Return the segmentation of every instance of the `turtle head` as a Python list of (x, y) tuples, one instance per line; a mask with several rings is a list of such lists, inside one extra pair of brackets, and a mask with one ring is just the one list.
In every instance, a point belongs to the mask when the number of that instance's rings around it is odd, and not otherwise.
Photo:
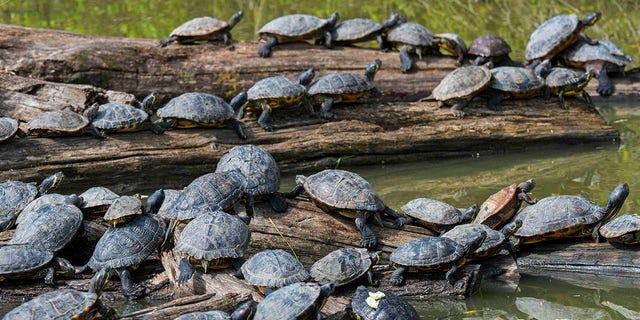
[(368, 65), (365, 70), (365, 75), (368, 81), (371, 82), (374, 80), (375, 75), (380, 68), (382, 63), (380, 59), (376, 59)]
[(335, 288), (335, 284), (333, 281), (329, 281), (329, 282), (325, 284), (320, 287), (320, 296), (325, 298), (328, 297), (334, 293)]
[(297, 82), (305, 87), (309, 85), (315, 76), (315, 70), (312, 68), (310, 68), (303, 73), (297, 78)]
[(72, 194), (65, 197), (65, 203), (77, 206), (78, 207), (80, 207), (84, 201), (83, 197), (79, 196), (75, 194)]
[(75, 267), (67, 260), (63, 258), (57, 257), (55, 258), (54, 259), (54, 264), (53, 266), (56, 274), (61, 275), (67, 275), (69, 276), (75, 274)]
[(235, 26), (243, 17), (244, 13), (243, 11), (238, 11), (232, 15), (228, 22), (229, 28), (231, 28)]
[(612, 217), (616, 215), (621, 208), (629, 193), (629, 187), (627, 183), (622, 183), (615, 188), (610, 194), (605, 208), (605, 214), (602, 221), (607, 221)]
[(237, 308), (229, 317), (233, 320), (247, 320), (252, 319), (256, 311), (257, 307), (257, 302), (251, 300), (244, 303)]
[(475, 203), (469, 207), (462, 215), (461, 223), (466, 223), (472, 220), (478, 212), (479, 210), (479, 206)]
[(150, 115), (153, 105), (157, 102), (158, 98), (158, 97), (156, 92), (153, 92), (144, 98), (141, 104), (141, 109)]
[(550, 59), (546, 59), (546, 60), (532, 64), (533, 70), (535, 75), (543, 79), (549, 74), (552, 68), (552, 64)]
[(98, 114), (99, 109), (99, 105), (98, 103), (94, 103), (88, 108), (84, 110), (83, 115), (85, 117), (90, 121), (92, 121)]
[(46, 178), (40, 183), (38, 187), (38, 191), (40, 195), (48, 193), (56, 188), (64, 178), (64, 175), (62, 171), (60, 171)]
[(405, 22), (406, 22), (405, 18), (403, 16), (396, 12), (392, 12), (392, 13), (389, 19), (387, 19), (383, 24), (383, 28), (382, 26), (383, 33), (396, 26)]
[(487, 235), (486, 231), (482, 230), (479, 232), (474, 234), (466, 244), (464, 256), (466, 256), (473, 252), (481, 246), (485, 239), (486, 239)]
[(375, 265), (381, 262), (383, 252), (381, 251), (377, 251), (370, 254), (370, 258), (372, 262), (373, 265)]
[(502, 234), (506, 237), (504, 238), (507, 239), (513, 235), (514, 235), (517, 230), (522, 226), (523, 222), (522, 220), (518, 218), (508, 223), (500, 230)]
[(327, 25), (332, 28), (337, 22), (340, 17), (338, 13), (336, 12), (335, 12), (326, 20), (328, 20), (328, 24)]
[(234, 112), (234, 114), (246, 103), (248, 96), (246, 91), (242, 91), (231, 100), (229, 104), (232, 108)]
[(148, 197), (145, 207), (145, 212), (149, 214), (157, 214), (164, 201), (165, 198), (165, 194), (163, 189), (158, 189)]
[(305, 180), (307, 179), (307, 177), (303, 175), (296, 175), (295, 181), (297, 185), (303, 185)]
[(534, 179), (529, 179), (529, 180), (522, 182), (519, 184), (518, 185), (518, 189), (519, 189), (523, 192), (527, 193), (533, 190), (534, 189), (536, 184)]
[(99, 297), (102, 292), (108, 281), (114, 271), (110, 267), (106, 267), (99, 270), (92, 278), (88, 292), (96, 293)]
[(594, 12), (584, 16), (581, 20), (581, 24), (584, 26), (592, 26), (600, 19), (601, 15), (601, 13), (599, 12)]

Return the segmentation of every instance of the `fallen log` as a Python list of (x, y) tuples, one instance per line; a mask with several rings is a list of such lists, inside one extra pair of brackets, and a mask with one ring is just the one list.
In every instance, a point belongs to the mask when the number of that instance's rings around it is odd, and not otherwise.
[(249, 294), (237, 294), (231, 293), (223, 295), (210, 294), (196, 295), (175, 299), (163, 304), (147, 308), (123, 315), (119, 319), (126, 320), (170, 319), (173, 319), (183, 314), (193, 312), (200, 312), (214, 310), (220, 310), (229, 313), (233, 312), (238, 306), (251, 298)]

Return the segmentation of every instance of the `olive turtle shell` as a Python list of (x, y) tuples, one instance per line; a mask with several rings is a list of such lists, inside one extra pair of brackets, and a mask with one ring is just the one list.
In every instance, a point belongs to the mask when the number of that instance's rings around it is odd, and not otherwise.
[(486, 57), (495, 57), (509, 54), (512, 50), (508, 43), (501, 37), (493, 34), (488, 34), (477, 37), (473, 40), (468, 49), (467, 53), (470, 55)]
[(606, 238), (610, 242), (617, 242), (629, 244), (633, 244), (640, 243), (640, 216), (636, 214), (624, 214), (606, 223), (599, 229), (600, 235)]
[(320, 78), (311, 85), (306, 93), (310, 96), (321, 94), (342, 95), (364, 92), (370, 90), (374, 87), (372, 83), (354, 74), (348, 73), (331, 73)]
[[(352, 310), (357, 315), (358, 319), (365, 320), (419, 320), (420, 317), (415, 309), (405, 300), (388, 291), (372, 291), (361, 285), (357, 287), (356, 291), (351, 303)], [(377, 306), (370, 306), (371, 300), (374, 300)]]
[(477, 224), (485, 224), (493, 228), (498, 227), (515, 215), (520, 208), (522, 201), (518, 199), (517, 194), (518, 188), (518, 184), (512, 184), (489, 196), (481, 206), (478, 213), (472, 223)]
[(3, 231), (13, 225), (14, 220), (30, 202), (34, 200), (38, 194), (38, 190), (35, 183), (27, 183), (19, 181), (7, 181), (0, 184), (0, 231)]
[(89, 121), (86, 117), (74, 112), (66, 110), (57, 110), (53, 111), (49, 111), (43, 112), (37, 115), (28, 122), (27, 123), (27, 127), (30, 132), (33, 131), (40, 132), (40, 131), (71, 134), (78, 133), (88, 125)]
[(260, 287), (279, 288), (297, 282), (305, 281), (309, 278), (309, 274), (301, 263), (297, 259), (287, 252), (279, 249), (273, 250), (264, 250), (255, 254), (242, 265), (241, 270), (245, 280), (252, 285)]
[(230, 105), (223, 99), (214, 95), (198, 92), (188, 92), (172, 99), (164, 106), (157, 110), (157, 115), (162, 118), (173, 118), (189, 120), (200, 123), (215, 123), (230, 119), (233, 115), (234, 111)]
[(203, 36), (217, 32), (229, 26), (227, 21), (223, 21), (212, 17), (205, 16), (192, 19), (184, 23), (173, 30), (170, 35), (172, 38), (173, 36), (180, 37)]
[(598, 40), (598, 44), (592, 45), (583, 40), (579, 40), (558, 54), (564, 63), (574, 67), (582, 67), (589, 61), (601, 60), (622, 68), (632, 62), (632, 58), (613, 43), (607, 40)]
[(309, 270), (312, 277), (321, 284), (329, 282), (334, 282), (335, 286), (341, 286), (352, 282), (363, 276), (369, 271), (373, 264), (366, 248), (341, 248), (333, 251), (314, 263)]
[(322, 308), (327, 297), (322, 294), (322, 287), (314, 283), (309, 283), (297, 282), (281, 288), (267, 295), (263, 301), (259, 303), (253, 320), (260, 320), (273, 319), (275, 314), (281, 319), (316, 319), (320, 309)]
[(105, 221), (109, 222), (116, 221), (123, 218), (132, 216), (142, 214), (142, 202), (138, 197), (134, 196), (120, 196), (111, 204), (103, 217)]
[(176, 250), (188, 256), (198, 259), (214, 260), (224, 258), (241, 258), (246, 250), (248, 246), (250, 238), (250, 230), (246, 223), (242, 221), (239, 217), (231, 215), (221, 211), (215, 211), (215, 212), (203, 214), (190, 221), (181, 232), (179, 240), (176, 245)]
[(12, 138), (18, 133), (19, 127), (18, 121), (14, 119), (7, 117), (0, 117), (0, 143), (6, 142)]
[(566, 14), (556, 16), (542, 23), (531, 35), (525, 49), (525, 58), (529, 61), (536, 59), (544, 59), (551, 58), (556, 54), (564, 49), (578, 38), (576, 32), (580, 21), (577, 15), (573, 14)]
[(360, 18), (351, 19), (345, 20), (337, 24), (332, 32), (332, 41), (343, 42), (355, 41), (366, 38), (377, 32), (381, 31), (384, 26), (380, 23), (371, 19)]
[(61, 289), (42, 294), (26, 302), (7, 313), (2, 319), (7, 320), (42, 319), (92, 319), (104, 306), (99, 302), (97, 293), (80, 291), (73, 289)]
[(264, 25), (258, 32), (260, 34), (270, 34), (287, 37), (296, 38), (302, 38), (313, 34), (328, 25), (330, 20), (326, 19), (322, 19), (312, 15), (300, 14), (293, 14), (291, 15), (285, 15), (272, 20)]
[(453, 206), (444, 202), (427, 198), (417, 198), (410, 201), (400, 208), (408, 215), (418, 220), (418, 222), (428, 227), (435, 227), (437, 228), (456, 225), (463, 222), (463, 213)]
[(484, 66), (463, 66), (455, 69), (444, 77), (433, 91), (432, 93), (433, 97), (439, 101), (446, 101), (454, 99), (467, 97), (479, 92), (489, 86), (492, 76), (490, 69)]
[(485, 239), (479, 247), (473, 252), (468, 254), (467, 258), (471, 259), (481, 257), (492, 257), (498, 254), (503, 248), (503, 244), (506, 239), (503, 233), (488, 226), (483, 224), (477, 224), (471, 223), (469, 224), (463, 224), (453, 227), (452, 229), (441, 235), (441, 237), (449, 238), (457, 242), (463, 246), (469, 244), (472, 238), (471, 235), (475, 233), (480, 233), (481, 231), (485, 231), (487, 235)]
[(101, 130), (110, 131), (132, 131), (138, 128), (139, 125), (146, 121), (149, 117), (145, 111), (132, 105), (116, 103), (109, 103), (105, 104), (99, 105), (97, 115), (93, 118), (91, 122), (93, 126)]
[(221, 172), (239, 169), (246, 179), (246, 192), (250, 194), (257, 195), (269, 194), (277, 192), (280, 187), (280, 172), (277, 163), (271, 154), (263, 148), (249, 144), (234, 147), (221, 156), (216, 168), (216, 172)]
[(99, 213), (106, 212), (107, 208), (120, 196), (106, 187), (91, 187), (79, 195), (83, 200), (80, 207), (83, 211), (94, 213)]
[(247, 99), (250, 100), (287, 99), (301, 98), (307, 89), (302, 85), (288, 78), (280, 76), (270, 77), (264, 78), (256, 82), (247, 92)]
[(30, 274), (42, 268), (52, 261), (54, 257), (53, 253), (50, 251), (44, 250), (30, 244), (8, 244), (0, 247), (0, 279), (5, 278), (20, 278), (22, 274)]
[(408, 45), (415, 47), (427, 47), (432, 45), (434, 38), (433, 33), (425, 27), (416, 23), (403, 23), (391, 29), (387, 34), (387, 40), (397, 46)]
[(397, 265), (411, 267), (418, 267), (422, 270), (440, 270), (448, 267), (457, 261), (464, 255), (465, 251), (464, 247), (452, 239), (441, 237), (423, 237), (405, 243), (396, 248), (390, 255), (390, 260)]
[(533, 70), (527, 68), (504, 66), (491, 69), (491, 72), (493, 77), (490, 86), (493, 89), (522, 95), (523, 94), (537, 92), (545, 85), (544, 80), (536, 75)]

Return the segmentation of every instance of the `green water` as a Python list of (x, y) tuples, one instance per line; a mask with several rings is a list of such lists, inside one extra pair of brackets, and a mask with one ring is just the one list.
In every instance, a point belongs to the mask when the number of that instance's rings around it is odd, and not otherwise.
[[(603, 11), (603, 19), (586, 31), (591, 37), (609, 39), (621, 47), (635, 59), (629, 68), (640, 66), (640, 2), (634, 1), (401, 1), (250, 1), (60, 1), (26, 1), (0, 0), (0, 23), (65, 30), (94, 35), (159, 38), (167, 36), (173, 28), (193, 17), (211, 15), (225, 20), (236, 10), (245, 10), (245, 17), (233, 31), (234, 39), (255, 40), (255, 31), (272, 18), (289, 13), (309, 13), (324, 17), (337, 10), (343, 18), (364, 17), (383, 20), (393, 11), (399, 11), (410, 20), (423, 24), (435, 32), (457, 32), (469, 43), (474, 37), (487, 33), (497, 33), (507, 40), (513, 49), (512, 59), (521, 59), (528, 36), (540, 22), (556, 14), (567, 13), (583, 14), (595, 10)], [(554, 146), (541, 150), (490, 156), (479, 155), (464, 159), (410, 163), (394, 166), (381, 164), (367, 167), (349, 167), (349, 158), (340, 163), (340, 168), (355, 170), (370, 181), (383, 199), (392, 207), (397, 208), (415, 197), (430, 197), (448, 202), (459, 207), (467, 207), (472, 203), (481, 203), (491, 194), (509, 184), (535, 177), (538, 184), (532, 194), (538, 198), (560, 194), (580, 194), (604, 205), (609, 192), (620, 182), (629, 182), (631, 193), (620, 212), (625, 213), (639, 213), (640, 173), (637, 169), (639, 144), (636, 134), (640, 129), (640, 114), (638, 103), (626, 105), (607, 105), (605, 99), (596, 99), (599, 110), (621, 133), (621, 141), (594, 145)], [(571, 279), (564, 275), (549, 277), (526, 275), (513, 286), (486, 281), (481, 292), (469, 299), (417, 300), (413, 302), (424, 318), (484, 319), (547, 318), (600, 319), (620, 319), (638, 317), (640, 290), (619, 279), (573, 274)], [(293, 187), (294, 175), (284, 175), (283, 191)], [(96, 181), (96, 185), (108, 186), (114, 181)], [(125, 305), (126, 310), (138, 305)], [(0, 305), (0, 314), (5, 312)]]

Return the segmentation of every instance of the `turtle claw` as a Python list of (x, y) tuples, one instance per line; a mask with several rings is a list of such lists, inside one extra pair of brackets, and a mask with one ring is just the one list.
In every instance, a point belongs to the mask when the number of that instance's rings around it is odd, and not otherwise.
[(362, 247), (370, 249), (375, 247), (377, 243), (377, 241), (376, 237), (372, 234), (365, 237), (366, 236), (363, 236), (360, 242), (360, 243)]
[(600, 96), (606, 97), (612, 95), (614, 91), (613, 86), (603, 84), (599, 84), (596, 90)]

